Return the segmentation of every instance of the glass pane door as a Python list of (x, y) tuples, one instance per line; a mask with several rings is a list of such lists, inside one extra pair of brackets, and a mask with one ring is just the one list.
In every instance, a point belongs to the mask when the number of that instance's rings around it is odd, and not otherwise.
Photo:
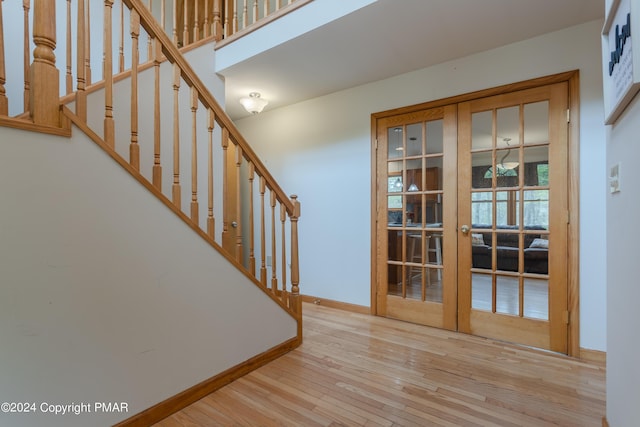
[(442, 189), (442, 119), (402, 126), (388, 128), (388, 138), (389, 142), (387, 166), (387, 230), (389, 243), (388, 266), (388, 294), (423, 301), (442, 302), (442, 202), (443, 198)]
[[(379, 251), (378, 264), (378, 276), (384, 283), (384, 292), (379, 293), (378, 308), (385, 316), (441, 327), (445, 325), (443, 304), (447, 301), (452, 301), (454, 305), (452, 311), (455, 317), (455, 295), (447, 294), (447, 267), (451, 261), (445, 256), (447, 227), (456, 227), (450, 217), (446, 225), (446, 208), (455, 208), (455, 198), (448, 199), (444, 172), (447, 159), (455, 165), (455, 133), (449, 134), (455, 127), (455, 119), (447, 121), (444, 112), (455, 111), (454, 107), (430, 110), (405, 117), (396, 117), (389, 122), (382, 121), (379, 132), (378, 163), (378, 200), (383, 201), (382, 209), (378, 208), (378, 235), (384, 239), (384, 251)], [(450, 280), (449, 288), (455, 289), (455, 284)], [(453, 148), (453, 156), (447, 153)], [(455, 323), (447, 327), (455, 328)], [(455, 247), (455, 241), (450, 246)]]
[[(472, 239), (472, 308), (517, 316), (548, 320), (548, 283), (549, 191), (549, 174), (548, 100), (522, 105), (515, 106), (480, 112), (472, 113), (471, 207)], [(524, 126), (521, 140), (520, 124), (521, 112)], [(495, 115), (496, 137), (492, 138)]]
[[(461, 330), (475, 334), (513, 341), (565, 352), (566, 338), (552, 342), (553, 331), (559, 338), (566, 327), (561, 319), (566, 308), (566, 265), (562, 265), (562, 256), (566, 261), (566, 190), (567, 186), (566, 149), (566, 88), (561, 84), (460, 104), (460, 167), (470, 179), (461, 182), (460, 206), (460, 259), (465, 261), (460, 264), (460, 306), (464, 320), (460, 325)], [(553, 253), (557, 255), (555, 263), (551, 262)]]

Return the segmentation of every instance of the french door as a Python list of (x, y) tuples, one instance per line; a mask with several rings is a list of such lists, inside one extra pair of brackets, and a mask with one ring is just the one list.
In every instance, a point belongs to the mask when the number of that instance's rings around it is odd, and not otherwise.
[(456, 331), (457, 286), (456, 281), (456, 185), (455, 172), (456, 168), (457, 110), (455, 104), (378, 120), (377, 191), (377, 278), (377, 312), (381, 315)]
[(516, 342), (565, 353), (567, 349), (567, 226), (568, 222), (567, 83), (560, 83), (472, 101), (459, 104), (459, 147), (458, 166), (460, 173), (458, 203), (459, 301), (459, 331)]
[(567, 353), (567, 303), (568, 144), (567, 137), (568, 84), (563, 82), (388, 116), (376, 118), (375, 277), (375, 311), (379, 315)]

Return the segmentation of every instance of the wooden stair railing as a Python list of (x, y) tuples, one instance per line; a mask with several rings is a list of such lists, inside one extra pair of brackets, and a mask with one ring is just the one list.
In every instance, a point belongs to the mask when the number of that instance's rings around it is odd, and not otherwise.
[[(97, 26), (96, 16), (102, 12), (103, 38), (99, 41), (94, 31), (91, 46), (88, 15), (90, 0), (62, 1), (33, 0), (34, 29), (34, 60), (24, 86), (33, 120), (42, 120), (52, 127), (67, 119), (75, 123), (184, 220), (189, 226), (223, 254), (271, 297), (298, 320), (298, 333), (301, 338), (301, 301), (299, 295), (298, 220), (300, 214), (300, 204), (295, 196), (287, 196), (204, 84), (142, 0), (104, 0), (101, 12), (92, 6), (92, 25)], [(57, 2), (66, 5), (66, 62), (62, 70), (56, 69), (55, 8)], [(2, 18), (0, 21), (0, 116), (6, 116), (6, 101)], [(90, 53), (99, 42), (104, 46), (102, 70), (90, 67)], [(60, 71), (64, 88), (62, 102), (75, 104), (73, 113), (68, 107), (60, 108)], [(77, 34), (74, 61), (69, 34)], [(96, 105), (103, 93), (103, 111), (97, 111)], [(127, 103), (123, 102), (122, 93), (131, 94)], [(26, 17), (29, 12), (29, 1), (24, 1)], [(77, 18), (72, 22), (72, 5)], [(206, 188), (203, 200), (200, 188)], [(3, 12), (0, 0), (0, 19)]]
[[(33, 113), (31, 104), (31, 74), (34, 67), (36, 74), (49, 73), (44, 77), (37, 80), (49, 82), (43, 87), (38, 87), (36, 91), (48, 90), (49, 93), (36, 94), (35, 98), (52, 97), (54, 92), (69, 94), (75, 91), (83, 92), (92, 82), (92, 67), (91, 21), (95, 21), (96, 11), (91, 12), (91, 5), (102, 3), (115, 5), (121, 22), (124, 22), (124, 4), (119, 0), (109, 2), (101, 0), (27, 0), (8, 2), (0, 1), (0, 26), (2, 26), (3, 3), (11, 7), (22, 7), (23, 11), (23, 64), (24, 84), (23, 109), (18, 113), (10, 114), (8, 95), (5, 86), (7, 82), (5, 63), (4, 29), (0, 27), (0, 120), (7, 116), (33, 119)], [(309, 0), (142, 0), (156, 20), (177, 46), (182, 47), (197, 46), (215, 39), (217, 49), (313, 1)], [(34, 9), (41, 8), (51, 11), (62, 4), (66, 5), (66, 29), (64, 42), (56, 40), (54, 15), (38, 12), (38, 28), (30, 33), (30, 16), (35, 17)], [(61, 91), (53, 90), (54, 73), (51, 54), (61, 42), (65, 47), (66, 68), (57, 71), (64, 74)], [(118, 59), (116, 73), (124, 72), (125, 27), (120, 25), (118, 34), (119, 42), (116, 55)], [(54, 108), (50, 108), (48, 112), (36, 111), (36, 122), (59, 125), (53, 117), (58, 116)], [(153, 46), (151, 38), (147, 38), (144, 55), (147, 60), (152, 60)], [(72, 29), (82, 27), (86, 30), (73, 36), (77, 41), (76, 58), (72, 57), (73, 49)], [(71, 23), (73, 14), (85, 23)], [(34, 51), (29, 52), (32, 41), (38, 46)], [(80, 70), (80, 61), (84, 61), (84, 71)], [(84, 98), (80, 94), (78, 102), (82, 103)], [(99, 77), (103, 78), (101, 70), (97, 70)], [(72, 74), (77, 69), (75, 82)], [(35, 67), (30, 66), (32, 62), (37, 63)], [(38, 108), (45, 104), (40, 102)]]
[[(190, 151), (191, 180), (189, 184), (191, 193), (188, 210), (191, 221), (199, 227), (198, 160), (198, 142), (199, 110), (206, 111), (205, 126), (207, 137), (207, 154), (213, 152), (214, 129), (219, 127), (220, 143), (223, 150), (223, 171), (221, 175), (223, 191), (227, 197), (223, 197), (223, 204), (235, 204), (223, 208), (223, 229), (221, 233), (222, 245), (249, 274), (258, 280), (258, 276), (255, 270), (255, 233), (256, 225), (252, 219), (255, 208), (254, 188), (258, 177), (261, 206), (260, 247), (264, 247), (268, 240), (271, 244), (271, 284), (264, 280), (265, 261), (269, 256), (265, 250), (261, 250), (261, 269), (259, 283), (294, 313), (300, 313), (299, 285), (298, 237), (297, 222), (301, 211), (296, 196), (287, 197), (270, 173), (202, 82), (160, 26), (155, 21), (150, 11), (138, 0), (124, 0), (124, 4), (131, 10), (133, 47), (132, 52), (135, 63), (139, 25), (156, 41), (155, 46), (173, 66), (173, 176), (171, 192), (173, 204), (181, 208), (183, 188), (180, 157), (181, 153)], [(208, 155), (208, 166), (207, 219), (204, 230), (211, 239), (215, 239), (214, 197), (212, 156)], [(132, 100), (131, 163), (134, 168), (138, 168), (137, 152), (136, 107), (133, 100), (137, 98), (137, 66), (132, 71)], [(190, 110), (184, 115), (180, 108), (181, 87), (186, 84)], [(181, 117), (189, 124), (183, 128), (190, 128), (191, 138), (190, 144), (183, 144), (180, 122)], [(269, 190), (271, 205), (271, 215), (266, 214), (264, 208), (264, 193)], [(290, 253), (290, 289), (286, 285), (286, 253)], [(284, 215), (280, 220), (281, 236), (276, 233), (277, 204)], [(276, 246), (281, 248), (283, 256), (281, 267), (276, 264)], [(290, 244), (286, 240), (286, 216), (290, 222)], [(265, 219), (269, 216), (272, 223), (271, 231), (264, 227)], [(242, 212), (249, 213), (248, 224), (243, 224)], [(225, 154), (232, 148), (236, 154), (231, 158)], [(250, 230), (250, 236), (244, 236), (241, 231), (246, 228)], [(154, 166), (161, 168), (156, 162), (159, 153), (154, 153)], [(247, 166), (248, 173), (244, 172), (243, 165)], [(244, 195), (242, 189), (245, 185), (247, 189)], [(278, 275), (283, 283), (278, 284)], [(159, 61), (157, 51), (155, 63)], [(156, 92), (159, 81), (154, 85)], [(233, 217), (231, 212), (235, 212), (238, 216)], [(190, 145), (190, 150), (182, 149)]]
[[(185, 47), (212, 36), (217, 41), (243, 35), (308, 3), (313, 0), (174, 0), (173, 5), (174, 27), (169, 31), (165, 28), (166, 33), (174, 35), (174, 42), (181, 47)], [(158, 8), (149, 0), (149, 8), (159, 22), (164, 23), (164, 12), (159, 16), (153, 10)], [(165, 0), (161, 0), (160, 8), (166, 11)]]

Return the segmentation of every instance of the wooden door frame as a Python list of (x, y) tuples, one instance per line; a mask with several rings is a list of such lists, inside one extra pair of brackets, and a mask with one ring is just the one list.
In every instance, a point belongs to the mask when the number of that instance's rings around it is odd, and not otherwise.
[(567, 232), (567, 294), (569, 316), (568, 323), (568, 355), (580, 358), (579, 265), (579, 106), (579, 70), (566, 72), (505, 85), (433, 101), (379, 112), (371, 115), (371, 153), (371, 201), (371, 266), (370, 278), (371, 288), (371, 314), (378, 315), (376, 274), (378, 269), (376, 252), (377, 232), (376, 213), (378, 204), (377, 177), (377, 121), (384, 118), (473, 100), (536, 87), (563, 82), (567, 82), (569, 90), (568, 99), (569, 104), (568, 127), (568, 189), (569, 222)]

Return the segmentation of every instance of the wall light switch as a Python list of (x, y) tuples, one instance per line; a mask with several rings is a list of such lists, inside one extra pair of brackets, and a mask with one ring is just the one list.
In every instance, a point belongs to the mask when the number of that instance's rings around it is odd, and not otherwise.
[(609, 177), (609, 186), (611, 194), (617, 193), (621, 191), (620, 184), (620, 163), (619, 163), (611, 167)]

